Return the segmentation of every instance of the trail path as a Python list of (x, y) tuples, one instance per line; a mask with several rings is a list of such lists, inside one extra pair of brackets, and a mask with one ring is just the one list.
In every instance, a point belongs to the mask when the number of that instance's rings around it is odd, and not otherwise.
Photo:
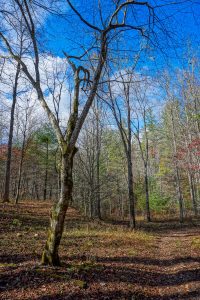
[[(152, 297), (152, 299), (200, 299), (200, 259), (198, 255), (193, 251), (193, 245), (199, 236), (199, 229), (193, 228), (194, 229), (189, 229), (169, 230), (168, 233), (163, 234), (161, 233), (156, 237), (158, 249), (157, 256), (157, 261), (155, 260), (154, 270), (157, 272), (157, 276), (153, 279), (157, 286), (155, 294), (160, 294), (160, 298), (158, 297)], [(151, 260), (149, 263), (149, 267), (151, 267)]]

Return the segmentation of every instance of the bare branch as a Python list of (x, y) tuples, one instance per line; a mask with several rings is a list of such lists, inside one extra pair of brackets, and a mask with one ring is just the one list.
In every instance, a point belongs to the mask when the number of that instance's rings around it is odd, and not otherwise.
[(74, 73), (75, 73), (77, 69), (74, 63), (70, 60), (70, 57), (64, 50), (63, 53), (64, 54), (66, 58)]
[(51, 123), (55, 130), (56, 134), (58, 138), (59, 143), (63, 144), (64, 141), (62, 133), (58, 123), (54, 115), (48, 106), (44, 98), (43, 93), (40, 86), (39, 82), (38, 82), (33, 78), (28, 69), (26, 65), (19, 56), (14, 53), (8, 41), (1, 31), (0, 32), (0, 37), (3, 41), (6, 46), (7, 49), (11, 56), (16, 62), (20, 63), (22, 70), (27, 77), (28, 79), (36, 90), (37, 91), (38, 99), (48, 116)]
[(144, 1), (131, 1), (127, 0), (127, 1), (118, 6), (118, 7), (112, 15), (108, 24), (108, 28), (112, 25), (113, 25), (112, 23), (114, 19), (122, 9), (123, 8), (129, 5), (136, 5), (145, 6), (151, 9), (153, 9), (153, 7), (146, 1), (142, 2)]
[(69, 5), (71, 8), (80, 19), (81, 21), (89, 27), (97, 31), (101, 32), (102, 30), (99, 28), (93, 25), (83, 18), (82, 16), (76, 9), (72, 4), (70, 1), (71, 0), (66, 0)]

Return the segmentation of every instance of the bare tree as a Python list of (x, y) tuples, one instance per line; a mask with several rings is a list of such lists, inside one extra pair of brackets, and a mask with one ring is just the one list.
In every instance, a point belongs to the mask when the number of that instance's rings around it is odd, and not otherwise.
[[(71, 56), (65, 53), (69, 64), (73, 70), (74, 76), (74, 92), (71, 111), (65, 132), (62, 131), (58, 121), (48, 105), (41, 86), (40, 65), (40, 57), (37, 39), (37, 31), (35, 21), (34, 6), (31, 1), (25, 0), (21, 1), (17, 0), (12, 0), (17, 10), (22, 17), (27, 36), (29, 39), (29, 47), (32, 51), (32, 56), (34, 59), (34, 74), (27, 64), (25, 59), (19, 55), (14, 46), (12, 39), (2, 30), (0, 32), (0, 38), (12, 59), (21, 64), (21, 69), (28, 79), (36, 91), (39, 102), (48, 116), (50, 122), (55, 131), (61, 153), (61, 167), (60, 171), (61, 177), (61, 184), (60, 197), (52, 209), (51, 214), (49, 231), (47, 240), (42, 257), (43, 264), (60, 265), (58, 250), (63, 232), (65, 216), (67, 209), (72, 197), (73, 179), (72, 181), (73, 159), (77, 149), (76, 144), (79, 134), (96, 94), (103, 69), (107, 59), (109, 42), (117, 35), (119, 35), (120, 31), (124, 32), (127, 30), (134, 30), (146, 36), (142, 25), (132, 25), (127, 15), (127, 11), (130, 6), (143, 7), (152, 12), (152, 8), (148, 2), (125, 1), (121, 3), (117, 3), (115, 8), (109, 19), (107, 17), (102, 28), (92, 24), (84, 18), (82, 14), (75, 8), (69, 0), (66, 1), (71, 9), (83, 24), (92, 30), (96, 33), (95, 43), (98, 45), (95, 60), (95, 64), (93, 67), (93, 76), (91, 76), (90, 71), (83, 66), (73, 62), (73, 59), (81, 58), (88, 53), (88, 51), (80, 57)], [(81, 113), (79, 116), (80, 88), (87, 84), (87, 97)], [(119, 15), (124, 15), (120, 22)], [(4, 10), (2, 14), (8, 14)]]
[[(132, 124), (131, 113), (131, 85), (133, 81), (133, 74), (129, 72), (129, 75), (120, 73), (120, 78), (119, 89), (122, 90), (121, 93), (114, 93), (112, 86), (110, 82), (108, 83), (109, 97), (110, 101), (106, 101), (111, 109), (120, 133), (127, 161), (128, 179), (128, 183), (129, 205), (129, 217), (130, 221), (129, 221), (131, 229), (135, 228), (136, 224), (135, 219), (135, 197), (133, 187), (133, 173), (132, 150), (132, 127), (131, 122)], [(118, 98), (122, 98), (123, 103), (120, 108), (120, 105), (118, 102)], [(122, 107), (126, 108), (125, 109), (125, 119), (122, 111)], [(114, 89), (116, 89), (116, 85), (114, 83)]]
[[(144, 180), (146, 204), (146, 218), (149, 223), (151, 220), (149, 197), (149, 141), (148, 117), (149, 115), (150, 104), (147, 97), (148, 89), (150, 89), (151, 85), (147, 78), (143, 78), (143, 81), (141, 78), (141, 82), (136, 82), (133, 86), (132, 92), (135, 102), (135, 106), (134, 104), (135, 109), (133, 109), (135, 115), (132, 121), (133, 133), (136, 138), (137, 139), (143, 164), (144, 170)], [(139, 124), (142, 123), (142, 127), (141, 124)]]
[(183, 195), (181, 185), (181, 179), (180, 170), (178, 162), (178, 150), (177, 133), (176, 126), (178, 126), (179, 118), (178, 119), (179, 104), (178, 100), (171, 90), (173, 86), (174, 85), (170, 86), (170, 81), (169, 76), (165, 76), (165, 89), (167, 97), (168, 103), (168, 109), (169, 119), (171, 131), (171, 139), (173, 147), (173, 159), (175, 176), (176, 188), (177, 196), (179, 204), (179, 206), (180, 222), (182, 223), (184, 218), (184, 214)]

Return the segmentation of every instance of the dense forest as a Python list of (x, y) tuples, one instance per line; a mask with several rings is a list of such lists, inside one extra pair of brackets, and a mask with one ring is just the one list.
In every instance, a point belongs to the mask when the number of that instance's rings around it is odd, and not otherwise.
[[(199, 94), (199, 72), (195, 57), (191, 57), (192, 64), (185, 69), (177, 72), (173, 79), (164, 73), (160, 75), (161, 80), (143, 77), (134, 82), (138, 74), (128, 69), (119, 74), (122, 82), (114, 83), (106, 95), (96, 97), (84, 125), (77, 143), (78, 151), (75, 156), (75, 163), (73, 176), (74, 186), (73, 200), (69, 203), (91, 218), (101, 218), (114, 216), (118, 219), (128, 218), (129, 213), (130, 193), (128, 165), (132, 163), (134, 203), (137, 215), (143, 215), (149, 222), (155, 213), (180, 214), (180, 220), (189, 215), (197, 215), (200, 204), (200, 124), (199, 113), (200, 109)], [(27, 199), (45, 200), (49, 199), (56, 200), (59, 194), (60, 184), (60, 169), (61, 158), (55, 134), (51, 126), (41, 112), (38, 113), (37, 103), (28, 98), (17, 101), (14, 116), (14, 130), (12, 140), (12, 161), (10, 177), (10, 198), (17, 203)], [(5, 172), (7, 160), (8, 144), (10, 107), (8, 102), (2, 102), (1, 131), (1, 195), (2, 199), (5, 192)], [(130, 158), (127, 154), (128, 147), (130, 141)], [(9, 82), (3, 82), (6, 86)]]
[[(139, 245), (151, 243), (148, 230), (154, 239), (159, 228), (187, 230), (188, 226), (199, 227), (200, 198), (200, 77), (198, 25), (200, 5), (199, 1), (143, 1), (119, 0), (67, 1), (0, 0), (0, 190), (2, 226), (1, 234), (11, 231), (17, 238), (23, 237), (28, 226), (38, 228), (33, 237), (37, 239), (41, 235), (42, 243), (36, 251), (42, 266), (61, 266), (63, 258), (62, 235), (67, 239), (73, 256), (76, 246), (80, 247), (79, 263), (83, 258), (88, 249), (82, 249), (76, 239), (87, 237), (91, 246), (95, 244), (89, 226), (99, 227), (107, 239), (106, 230), (111, 230), (114, 240), (117, 231), (125, 242), (138, 240)], [(4, 287), (3, 299), (193, 299), (174, 294), (172, 298), (166, 298), (152, 294), (122, 293), (123, 287), (118, 295), (114, 293), (115, 288), (110, 294), (77, 294), (69, 298), (58, 295), (35, 298), (29, 294), (6, 294)], [(81, 268), (81, 275), (75, 279), (79, 289), (86, 290), (89, 280)], [(167, 237), (162, 238), (162, 245), (158, 247), (161, 255), (166, 251), (174, 247)], [(187, 251), (199, 250), (200, 240), (196, 232), (191, 237), (192, 250), (186, 247)], [(87, 223), (87, 232), (70, 238), (70, 230), (80, 230)], [(2, 267), (9, 271), (13, 267), (4, 253)], [(8, 240), (3, 241), (3, 252), (7, 248), (6, 243), (15, 238), (7, 236)], [(146, 258), (157, 250), (143, 251)], [(24, 240), (21, 244), (28, 248), (30, 243)], [(58, 273), (54, 279), (58, 279), (65, 275)], [(11, 278), (6, 274), (3, 284)], [(166, 279), (166, 285), (171, 286), (170, 280)], [(50, 223), (46, 220), (50, 210)], [(184, 243), (185, 236), (178, 242)], [(118, 248), (123, 247), (118, 240)], [(102, 238), (98, 231), (95, 235)], [(124, 248), (128, 256), (130, 251)], [(25, 218), (30, 213), (30, 220)], [(181, 231), (171, 234), (179, 235)], [(194, 257), (199, 257), (196, 251)]]

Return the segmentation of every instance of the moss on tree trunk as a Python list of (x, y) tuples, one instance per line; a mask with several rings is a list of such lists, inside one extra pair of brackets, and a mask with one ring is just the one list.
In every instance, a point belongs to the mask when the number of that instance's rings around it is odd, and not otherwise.
[(60, 261), (58, 251), (64, 227), (65, 216), (70, 202), (72, 197), (72, 191), (73, 187), (72, 174), (73, 158), (74, 154), (70, 155), (63, 155), (62, 159), (61, 174), (61, 186), (60, 199), (52, 208), (50, 216), (50, 226), (48, 231), (48, 235), (44, 250), (42, 256), (42, 264), (47, 265), (60, 266)]

